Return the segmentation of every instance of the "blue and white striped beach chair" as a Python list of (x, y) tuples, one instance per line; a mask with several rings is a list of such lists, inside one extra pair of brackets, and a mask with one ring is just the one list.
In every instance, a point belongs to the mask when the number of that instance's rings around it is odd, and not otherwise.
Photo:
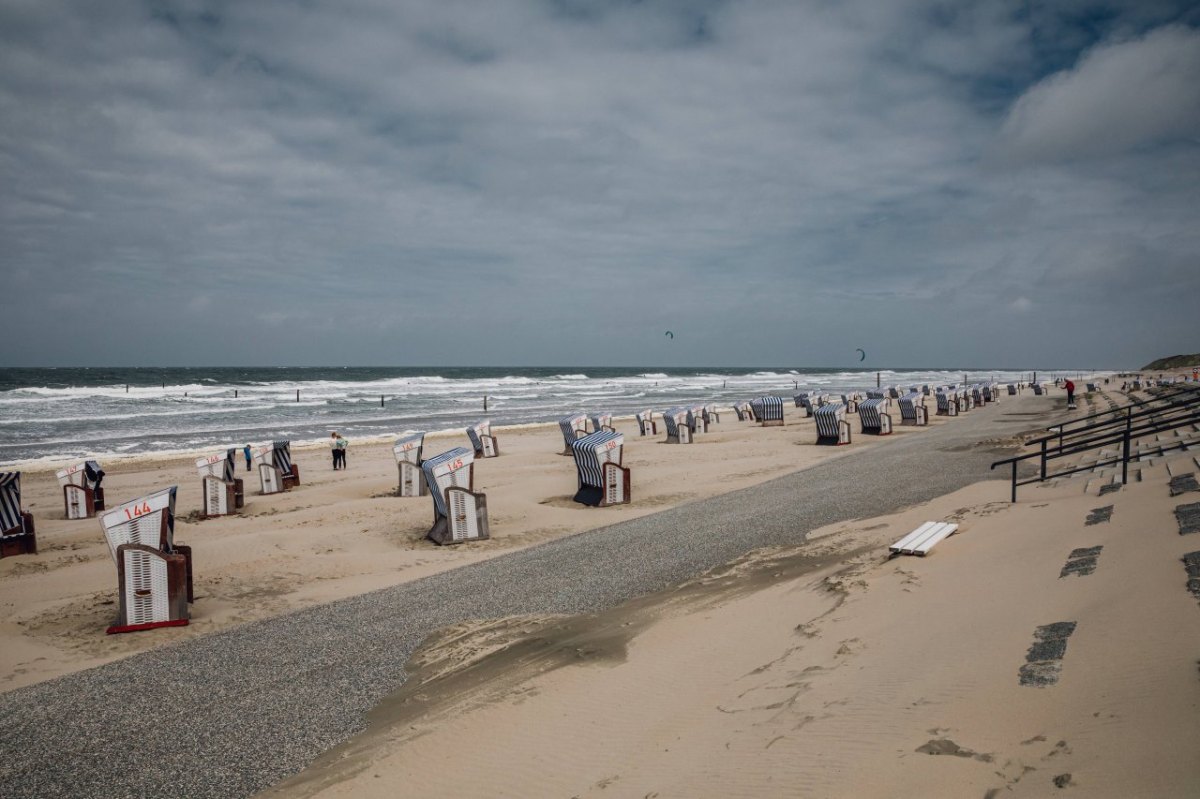
[(80, 519), (92, 517), (98, 511), (104, 510), (104, 490), (101, 485), (105, 473), (96, 461), (90, 460), (67, 467), (58, 471), (56, 477), (63, 491), (66, 519)]
[(433, 499), (434, 509), (434, 523), (428, 534), (429, 539), (440, 545), (454, 544), (466, 541), (487, 539), (489, 535), (486, 498), (486, 494), (474, 492), (473, 475), (475, 455), (472, 451), (460, 446), (423, 461), (422, 468)]
[(37, 553), (37, 546), (34, 520), (31, 513), (23, 511), (21, 497), (20, 472), (0, 472), (0, 557)]
[(602, 431), (600, 430), (615, 431), (612, 422), (612, 413), (599, 413), (591, 416), (590, 419), (592, 423), (592, 432)]
[(924, 403), (924, 395), (917, 393), (911, 393), (898, 400), (901, 413), (901, 425), (924, 426), (928, 425), (928, 413)]
[(929, 396), (933, 393), (930, 386), (926, 384), (921, 387), (921, 393), (925, 396)]
[(900, 391), (898, 387), (894, 386), (887, 387), (887, 394), (888, 398), (893, 399), (899, 399), (900, 395)]
[(299, 469), (291, 460), (290, 441), (283, 440), (260, 446), (253, 450), (253, 458), (258, 467), (262, 494), (267, 495), (278, 493), (291, 489), (299, 484)]
[(573, 453), (578, 472), (578, 489), (573, 501), (592, 506), (604, 506), (629, 503), (630, 499), (630, 470), (622, 465), (623, 435), (611, 430), (599, 430), (572, 443)]
[(974, 384), (969, 388), (970, 396), (974, 407), (982, 407), (986, 402), (984, 394), (984, 388), (982, 384)]
[(842, 445), (851, 444), (851, 431), (849, 423), (845, 419), (845, 406), (837, 402), (832, 402), (816, 409), (814, 417), (817, 433), (817, 444)]
[(195, 464), (202, 481), (202, 497), (204, 505), (203, 513), (205, 517), (221, 516), (230, 514), (244, 505), (244, 481), (235, 477), (237, 450), (229, 447), (225, 452), (197, 458)]
[(940, 390), (935, 394), (937, 405), (936, 415), (953, 417), (958, 415), (958, 402), (957, 397), (953, 392)]
[(653, 435), (657, 435), (657, 425), (653, 418), (653, 411), (649, 409), (636, 413), (636, 419), (641, 436)]
[(421, 466), (422, 459), (424, 432), (419, 432), (397, 438), (392, 447), (398, 470), (398, 495), (402, 497), (414, 497), (426, 495), (429, 491)]
[(751, 401), (751, 405), (754, 411), (757, 421), (763, 426), (784, 426), (784, 411), (782, 398), (775, 396), (762, 396)]
[(466, 432), (472, 444), (476, 457), (483, 458), (497, 457), (500, 453), (497, 438), (491, 434), (490, 421), (485, 420), (466, 428)]
[(687, 423), (692, 433), (693, 438), (698, 435), (702, 435), (708, 433), (708, 425), (704, 405), (694, 405), (687, 408)]
[(112, 634), (169, 626), (187, 625), (189, 616), (188, 603), (193, 601), (192, 553), (190, 548), (174, 541), (176, 487), (171, 487), (123, 504), (103, 514), (100, 523), (118, 570), (119, 617), (105, 632)]
[(560, 419), (559, 424), (564, 440), (564, 449), (561, 454), (566, 455), (572, 455), (572, 443), (587, 434), (587, 418), (585, 414), (577, 412)]
[(892, 433), (892, 426), (891, 417), (889, 412), (891, 399), (887, 397), (879, 397), (865, 399), (859, 405), (859, 414), (862, 433), (876, 435), (888, 435)]
[(693, 443), (692, 432), (688, 420), (689, 413), (687, 408), (678, 407), (665, 410), (662, 415), (666, 429), (666, 443), (685, 444)]
[[(1086, 383), (1086, 392), (1097, 392), (1098, 388), (1096, 383)], [(1163, 384), (1169, 384), (1170, 381), (1160, 381), (1160, 385)]]
[(875, 388), (873, 389), (867, 389), (865, 392), (867, 399), (876, 399), (885, 398), (890, 396), (889, 389), (885, 388)]

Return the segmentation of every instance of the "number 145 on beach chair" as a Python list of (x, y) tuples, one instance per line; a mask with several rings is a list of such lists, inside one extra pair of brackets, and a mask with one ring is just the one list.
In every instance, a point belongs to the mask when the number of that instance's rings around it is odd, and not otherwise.
[(93, 517), (97, 511), (105, 510), (104, 497), (104, 489), (100, 486), (105, 473), (96, 461), (91, 460), (65, 468), (55, 474), (63, 490), (65, 511), (67, 519), (80, 519)]

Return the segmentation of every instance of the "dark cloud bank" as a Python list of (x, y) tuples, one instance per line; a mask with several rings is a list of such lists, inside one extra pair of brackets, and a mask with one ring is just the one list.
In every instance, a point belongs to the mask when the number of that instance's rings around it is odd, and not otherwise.
[(1189, 3), (821, 2), (592, 2), (584, 0), (100, 3), (0, 0), (0, 249), (2, 365), (173, 364), (843, 364), (865, 346), (879, 365), (1135, 366), (1167, 352), (1200, 349), (1200, 16)]

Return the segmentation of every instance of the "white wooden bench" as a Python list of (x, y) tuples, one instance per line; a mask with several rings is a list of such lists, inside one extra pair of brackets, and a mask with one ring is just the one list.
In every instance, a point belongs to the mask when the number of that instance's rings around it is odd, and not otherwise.
[(904, 554), (925, 556), (938, 543), (955, 532), (959, 528), (957, 524), (942, 522), (927, 522), (889, 547), (890, 552), (894, 554)]

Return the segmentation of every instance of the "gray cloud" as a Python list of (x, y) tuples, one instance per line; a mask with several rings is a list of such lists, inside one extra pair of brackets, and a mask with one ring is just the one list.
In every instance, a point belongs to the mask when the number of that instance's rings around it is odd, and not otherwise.
[[(585, 2), (441, 2), (84, 4), (0, 0), (0, 270), (5, 286), (0, 333), (26, 342), (0, 363), (829, 364), (856, 338), (897, 365), (999, 364), (1120, 365), (1197, 345), (1187, 301), (1200, 287), (1197, 240), (1196, 19), (1186, 4), (1066, 3), (1050, 14), (1003, 3)], [(1111, 342), (1093, 334), (1103, 319), (1161, 317)], [(679, 336), (670, 353), (657, 340), (668, 327)]]

